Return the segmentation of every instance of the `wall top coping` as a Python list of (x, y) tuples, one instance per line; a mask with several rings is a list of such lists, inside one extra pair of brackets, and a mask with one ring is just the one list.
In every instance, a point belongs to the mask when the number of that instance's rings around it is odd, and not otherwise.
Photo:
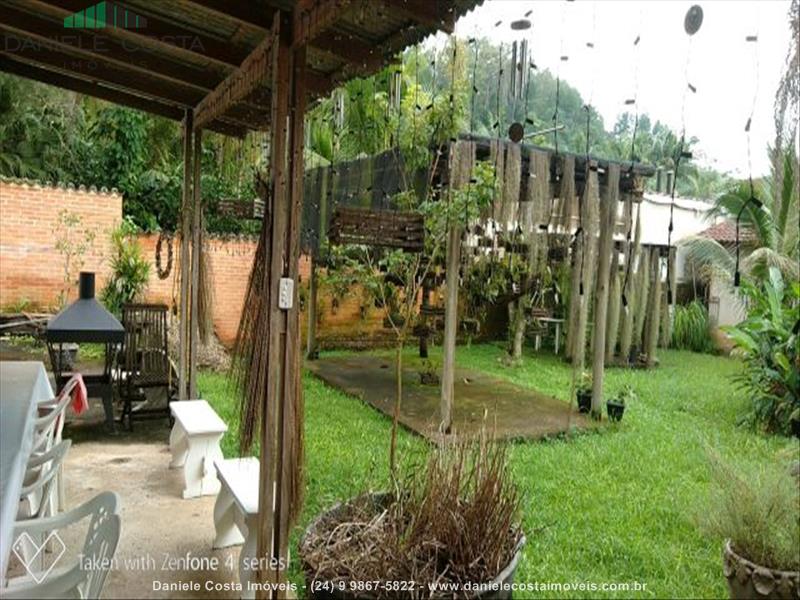
[(116, 196), (121, 198), (121, 194), (114, 186), (110, 190), (104, 186), (99, 189), (95, 186), (76, 185), (72, 183), (58, 182), (46, 182), (25, 178), (9, 177), (0, 175), (0, 183), (42, 189), (47, 189), (106, 196)]

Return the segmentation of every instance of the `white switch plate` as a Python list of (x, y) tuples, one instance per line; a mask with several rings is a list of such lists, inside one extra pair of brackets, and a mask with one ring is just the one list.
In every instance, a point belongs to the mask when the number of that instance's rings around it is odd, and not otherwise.
[(279, 295), (279, 309), (288, 310), (293, 307), (293, 300), (294, 280), (290, 278), (280, 278)]

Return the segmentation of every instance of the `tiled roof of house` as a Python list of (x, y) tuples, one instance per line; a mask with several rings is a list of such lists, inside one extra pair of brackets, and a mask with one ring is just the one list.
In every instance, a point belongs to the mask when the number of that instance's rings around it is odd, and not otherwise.
[[(735, 221), (722, 221), (701, 232), (699, 235), (705, 237), (712, 239), (720, 243), (736, 243), (736, 225)], [(754, 231), (750, 228), (746, 226), (740, 226), (739, 233), (739, 239), (741, 243), (753, 243), (757, 241), (757, 237)]]

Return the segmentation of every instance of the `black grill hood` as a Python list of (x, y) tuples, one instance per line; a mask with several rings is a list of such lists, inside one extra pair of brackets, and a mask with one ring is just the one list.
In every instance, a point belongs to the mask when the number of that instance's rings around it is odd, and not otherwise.
[(79, 282), (79, 298), (51, 319), (47, 326), (45, 335), (47, 342), (60, 343), (82, 343), (86, 342), (95, 343), (121, 343), (124, 339), (124, 329), (121, 323), (103, 306), (95, 298), (95, 273), (81, 272)]

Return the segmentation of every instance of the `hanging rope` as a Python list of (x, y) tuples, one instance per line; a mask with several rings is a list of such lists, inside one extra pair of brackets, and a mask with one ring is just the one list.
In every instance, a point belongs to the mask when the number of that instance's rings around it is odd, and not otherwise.
[(672, 235), (674, 228), (674, 211), (676, 190), (680, 164), (683, 158), (691, 159), (693, 154), (685, 149), (687, 92), (697, 93), (696, 87), (689, 81), (689, 68), (693, 35), (700, 29), (703, 19), (703, 11), (699, 5), (694, 5), (687, 12), (684, 22), (684, 28), (688, 36), (687, 41), (686, 59), (684, 67), (685, 85), (683, 89), (681, 115), (682, 129), (679, 147), (675, 160), (675, 166), (671, 191), (670, 216), (668, 230), (667, 275), (667, 305), (673, 305), (673, 294), (671, 278), (668, 274), (671, 272), (672, 252), (670, 252)]
[(747, 155), (749, 189), (750, 193), (749, 197), (743, 204), (737, 214), (735, 230), (735, 260), (734, 287), (739, 287), (740, 283), (740, 222), (741, 216), (746, 208), (752, 203), (759, 209), (762, 207), (762, 203), (756, 198), (753, 180), (751, 152), (751, 127), (758, 95), (759, 83), (758, 31), (758, 14), (755, 22), (757, 23), (756, 34), (752, 35), (748, 35), (745, 39), (746, 43), (752, 44), (752, 50), (753, 76), (755, 81), (752, 102), (750, 112), (745, 127)]
[[(635, 116), (631, 142), (629, 171), (632, 175), (636, 160), (635, 150), (639, 119), (639, 106), (638, 102), (639, 90), (640, 44), (642, 34), (638, 32), (633, 43), (634, 49), (634, 66), (633, 70), (634, 92), (632, 99), (626, 100), (626, 105), (633, 104)], [(627, 295), (627, 289), (630, 276), (631, 266), (632, 261), (629, 255), (626, 266), (624, 279), (621, 291), (621, 299), (623, 307), (627, 308), (628, 304)], [(631, 201), (630, 206), (630, 212), (628, 216), (628, 226), (626, 234), (626, 245), (630, 252), (632, 239), (633, 223), (633, 207)], [(639, 31), (641, 31), (642, 23), (642, 10), (640, 6), (639, 19)]]

